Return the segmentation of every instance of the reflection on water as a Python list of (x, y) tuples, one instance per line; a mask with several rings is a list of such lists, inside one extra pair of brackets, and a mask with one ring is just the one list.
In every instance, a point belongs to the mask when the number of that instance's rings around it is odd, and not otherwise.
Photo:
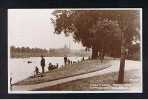
[[(36, 66), (38, 67), (40, 72), (41, 72), (41, 68), (40, 63), (41, 58), (39, 57), (32, 57), (30, 58), (17, 58), (9, 59), (8, 63), (8, 67), (9, 73), (8, 73), (11, 78), (12, 76), (12, 83), (14, 83), (24, 79), (34, 74), (35, 65)], [(46, 62), (45, 71), (49, 70), (47, 69), (48, 67), (49, 62), (52, 62), (50, 63), (54, 64), (58, 63), (60, 65), (58, 66), (64, 65), (64, 62), (63, 57), (45, 57)], [(82, 59), (82, 57), (68, 57), (69, 59), (73, 61), (77, 61)], [(30, 61), (33, 63), (28, 63), (28, 61)]]

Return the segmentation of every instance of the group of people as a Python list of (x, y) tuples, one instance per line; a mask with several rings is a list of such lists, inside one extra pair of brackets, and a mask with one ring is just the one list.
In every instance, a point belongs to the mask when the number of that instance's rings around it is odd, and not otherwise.
[[(42, 75), (45, 71), (45, 59), (41, 54), (41, 59), (40, 63), (42, 71)], [(64, 56), (64, 62), (65, 66), (67, 64), (73, 64), (78, 63), (76, 61), (72, 61), (66, 56)], [(58, 63), (55, 65), (54, 65), (51, 63), (49, 63), (48, 69), (49, 71), (55, 69), (59, 67)], [(34, 73), (35, 71), (35, 75), (39, 75), (40, 74), (39, 69), (36, 65), (35, 69)], [(84, 61), (85, 60), (83, 56), (81, 61)], [(78, 60), (78, 62), (79, 62), (79, 61)]]
[[(70, 60), (66, 55), (64, 58), (64, 62), (65, 66), (67, 64), (74, 64), (78, 62), (75, 61)], [(81, 61), (83, 61), (85, 60), (83, 56)], [(80, 62), (79, 59), (78, 61), (79, 63)]]
[[(42, 73), (46, 72), (45, 71), (45, 59), (41, 54), (41, 59), (40, 64), (42, 69)], [(39, 72), (39, 69), (36, 65), (35, 70), (35, 75), (37, 75), (41, 72)]]
[(48, 71), (58, 68), (59, 64), (58, 66), (58, 62), (56, 65), (53, 65), (51, 62), (50, 64), (49, 62)]
[[(42, 74), (45, 73), (45, 59), (41, 54), (41, 59), (40, 63), (42, 71)], [(48, 69), (49, 71), (55, 69), (59, 67), (58, 63), (55, 65), (54, 65), (51, 63), (49, 63)], [(40, 74), (39, 69), (36, 65), (35, 69), (34, 73), (35, 71), (35, 75), (39, 75)]]
[(71, 60), (67, 58), (69, 57), (65, 56), (64, 59), (64, 64), (66, 65), (67, 64), (71, 64), (72, 62), (73, 61), (69, 61)]

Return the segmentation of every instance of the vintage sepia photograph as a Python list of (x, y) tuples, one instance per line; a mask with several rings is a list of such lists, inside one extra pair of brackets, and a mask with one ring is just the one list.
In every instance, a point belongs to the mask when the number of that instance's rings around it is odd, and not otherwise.
[(83, 8), (76, 9), (70, 8), (72, 9), (8, 9), (8, 93), (77, 93), (142, 93), (143, 91), (142, 55), (142, 8)]

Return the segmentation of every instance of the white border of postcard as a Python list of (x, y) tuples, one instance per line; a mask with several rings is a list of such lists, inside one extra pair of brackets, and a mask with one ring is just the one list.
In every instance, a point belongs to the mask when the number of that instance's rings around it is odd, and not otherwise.
[[(141, 61), (141, 67), (142, 67), (140, 71), (141, 73), (141, 90), (137, 91), (11, 91), (10, 89), (10, 85), (9, 80), (10, 78), (9, 71), (10, 73), (9, 68), (8, 66), (8, 93), (13, 94), (37, 94), (52, 93), (59, 93), (57, 94), (62, 93), (143, 93), (143, 66), (142, 61), (143, 63), (142, 53), (143, 55), (142, 50), (143, 47), (142, 46), (143, 42), (142, 37), (142, 8), (63, 8), (61, 9), (55, 8), (55, 10), (69, 10), (67, 9), (76, 10), (139, 10), (140, 12), (140, 31), (141, 37), (140, 35), (141, 41), (141, 49), (140, 47), (141, 51), (140, 49), (141, 53), (140, 51), (141, 55), (140, 59)], [(8, 43), (8, 60), (9, 62), (10, 55), (9, 40)], [(8, 34), (8, 39), (9, 37), (9, 32)], [(8, 61), (8, 65), (9, 67), (9, 63)], [(8, 10), (9, 12), (9, 9)]]

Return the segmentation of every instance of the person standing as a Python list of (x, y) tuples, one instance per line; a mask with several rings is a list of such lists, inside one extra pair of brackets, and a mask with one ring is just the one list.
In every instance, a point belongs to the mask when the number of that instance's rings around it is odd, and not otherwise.
[(44, 70), (45, 64), (45, 60), (43, 56), (41, 54), (41, 61), (42, 73), (46, 72)]
[(67, 62), (67, 56), (64, 56), (64, 63), (66, 66)]
[(10, 90), (12, 90), (12, 77), (10, 77)]

